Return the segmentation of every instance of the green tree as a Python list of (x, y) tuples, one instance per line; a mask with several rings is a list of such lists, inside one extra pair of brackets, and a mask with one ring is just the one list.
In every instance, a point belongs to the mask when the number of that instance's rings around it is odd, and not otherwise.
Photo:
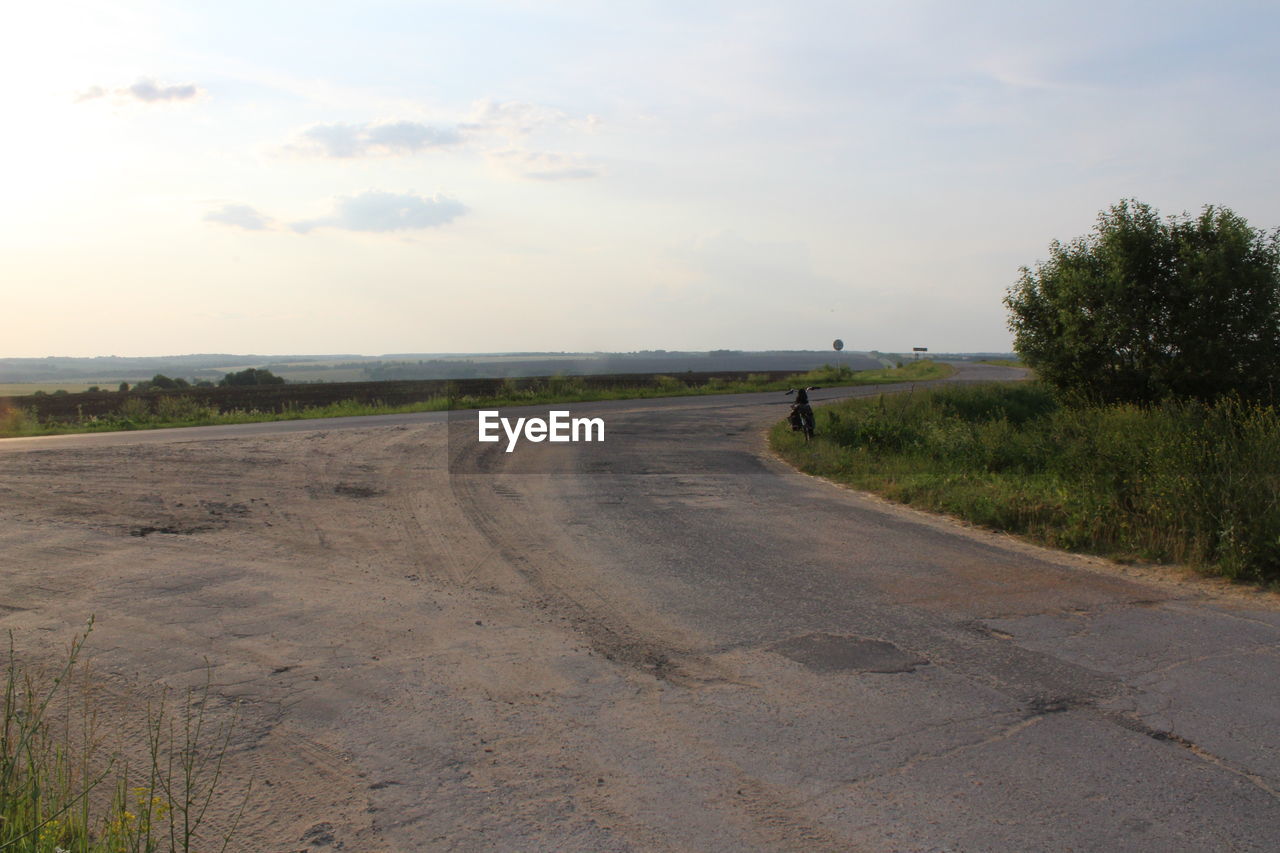
[(1206, 206), (1199, 215), (1161, 218), (1155, 209), (1135, 200), (1124, 200), (1100, 214), (1094, 231), (1067, 244), (1051, 243), (1049, 260), (1026, 269), (1004, 297), (1017, 353), (1038, 375), (1062, 393), (1099, 401), (1150, 401), (1171, 397), (1213, 398), (1232, 393), (1251, 398), (1273, 397), (1280, 388), (1280, 232), (1264, 233), (1227, 208)]
[(284, 378), (274, 375), (270, 370), (254, 368), (247, 368), (241, 371), (226, 374), (218, 384), (222, 386), (243, 386), (284, 384)]

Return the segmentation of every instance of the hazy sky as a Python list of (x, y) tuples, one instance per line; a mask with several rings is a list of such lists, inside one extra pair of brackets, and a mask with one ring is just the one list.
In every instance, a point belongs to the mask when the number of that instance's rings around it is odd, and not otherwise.
[(838, 335), (853, 349), (1008, 350), (1002, 295), (1020, 267), (1046, 257), (1048, 242), (1088, 232), (1100, 209), (1134, 196), (1169, 214), (1224, 203), (1260, 227), (1280, 226), (1279, 6), (1273, 3), (979, 2), (377, 2), (165, 2), (11, 3), (0, 37), (5, 123), (0, 138), (0, 301), (3, 356), (452, 351), (824, 348)]

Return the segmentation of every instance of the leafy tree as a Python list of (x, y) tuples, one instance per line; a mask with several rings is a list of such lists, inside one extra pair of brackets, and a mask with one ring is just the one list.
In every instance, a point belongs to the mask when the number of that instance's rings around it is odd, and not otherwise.
[(284, 384), (284, 378), (274, 375), (269, 369), (247, 368), (241, 371), (226, 374), (218, 384), (222, 386), (240, 386)]
[(1264, 233), (1227, 208), (1206, 206), (1198, 216), (1183, 215), (1162, 220), (1155, 209), (1135, 200), (1125, 200), (1100, 214), (1094, 231), (1067, 244), (1051, 243), (1049, 260), (1021, 270), (1019, 280), (1004, 297), (1016, 350), (1025, 362), (1060, 392), (1099, 401), (1151, 401), (1169, 397), (1213, 398), (1232, 393), (1251, 398), (1272, 397), (1280, 388), (1280, 232)]
[(122, 393), (126, 393), (130, 390), (130, 386), (128, 382), (123, 381), (119, 383), (118, 392)]
[(165, 375), (157, 373), (153, 377), (149, 383), (149, 387), (164, 390), (173, 389), (179, 387), (176, 380)]

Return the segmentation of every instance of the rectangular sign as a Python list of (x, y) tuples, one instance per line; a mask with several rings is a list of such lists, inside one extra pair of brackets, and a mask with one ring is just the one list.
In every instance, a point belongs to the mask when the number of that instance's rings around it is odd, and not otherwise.
[(929, 348), (925, 347), (913, 347), (913, 352), (927, 352)]

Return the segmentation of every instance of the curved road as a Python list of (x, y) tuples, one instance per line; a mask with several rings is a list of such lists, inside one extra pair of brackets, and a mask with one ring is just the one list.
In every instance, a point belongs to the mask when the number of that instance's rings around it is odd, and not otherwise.
[[(1273, 596), (1046, 551), (882, 502), (796, 473), (769, 455), (762, 431), (785, 414), (785, 399), (776, 394), (564, 405), (606, 421), (604, 445), (504, 447), (476, 442), (473, 412), (0, 441), (0, 540), (7, 562), (0, 620), (30, 660), (50, 660), (90, 612), (98, 618), (91, 646), (113, 732), (125, 745), (139, 729), (137, 698), (160, 682), (181, 687), (212, 679), (216, 720), (239, 714), (228, 756), (232, 796), (251, 776), (256, 783), (239, 843), (247, 850), (1273, 850), (1280, 824), (1280, 611)], [(1014, 379), (1017, 371), (964, 364), (955, 380)], [(818, 391), (814, 401), (906, 387)], [(225, 821), (237, 803), (223, 803), (213, 819)]]

